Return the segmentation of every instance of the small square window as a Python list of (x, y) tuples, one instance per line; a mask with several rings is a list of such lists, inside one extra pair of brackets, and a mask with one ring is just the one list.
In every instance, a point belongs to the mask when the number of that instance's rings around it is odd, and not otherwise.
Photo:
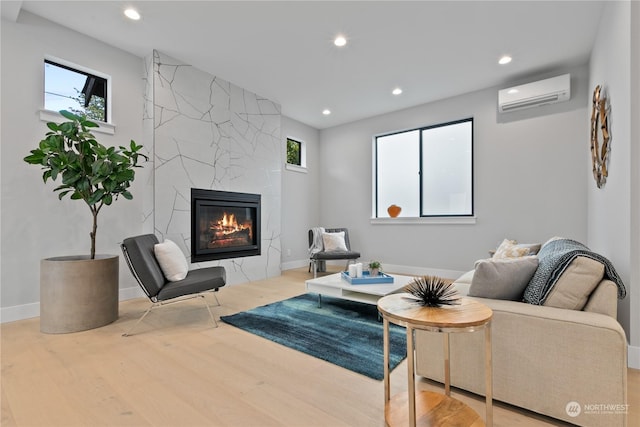
[(66, 110), (81, 115), (86, 115), (88, 119), (103, 122), (108, 122), (107, 110), (108, 96), (108, 79), (67, 65), (63, 65), (49, 60), (45, 60), (45, 80), (44, 109), (54, 111)]
[(287, 137), (287, 163), (293, 165), (304, 167), (305, 166), (304, 151), (304, 144), (300, 141), (295, 140)]

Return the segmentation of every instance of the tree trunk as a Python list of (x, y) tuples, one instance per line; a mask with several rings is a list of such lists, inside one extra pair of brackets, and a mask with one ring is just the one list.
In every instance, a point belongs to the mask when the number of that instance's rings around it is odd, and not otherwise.
[(92, 230), (90, 234), (91, 240), (91, 248), (90, 255), (91, 259), (95, 259), (96, 245), (97, 220), (98, 210), (97, 212), (96, 208), (92, 207), (91, 209), (93, 217), (93, 223)]

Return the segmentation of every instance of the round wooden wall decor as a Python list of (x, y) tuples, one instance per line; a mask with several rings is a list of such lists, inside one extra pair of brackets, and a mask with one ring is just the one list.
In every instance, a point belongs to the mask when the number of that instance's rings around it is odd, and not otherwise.
[(591, 143), (590, 141), (592, 164), (592, 171), (598, 188), (601, 188), (604, 184), (608, 175), (607, 164), (609, 149), (609, 143), (610, 137), (608, 125), (608, 115), (609, 109), (607, 105), (607, 99), (601, 93), (601, 87), (599, 84), (594, 90), (592, 103), (591, 126)]

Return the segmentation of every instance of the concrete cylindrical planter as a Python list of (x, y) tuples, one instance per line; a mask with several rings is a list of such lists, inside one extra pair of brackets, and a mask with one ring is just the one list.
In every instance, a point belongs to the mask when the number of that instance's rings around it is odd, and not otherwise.
[(119, 282), (119, 257), (115, 255), (96, 255), (95, 259), (91, 259), (87, 256), (70, 256), (49, 258), (41, 260), (40, 281), (40, 311), (41, 333), (63, 333), (76, 332), (100, 327), (113, 322), (118, 318)]

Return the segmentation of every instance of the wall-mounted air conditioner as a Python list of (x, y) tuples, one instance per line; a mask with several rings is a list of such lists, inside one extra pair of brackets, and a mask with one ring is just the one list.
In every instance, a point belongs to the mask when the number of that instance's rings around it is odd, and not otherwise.
[(570, 100), (570, 74), (566, 74), (560, 76), (500, 90), (498, 93), (498, 103), (499, 111), (503, 113), (537, 106), (556, 103)]

